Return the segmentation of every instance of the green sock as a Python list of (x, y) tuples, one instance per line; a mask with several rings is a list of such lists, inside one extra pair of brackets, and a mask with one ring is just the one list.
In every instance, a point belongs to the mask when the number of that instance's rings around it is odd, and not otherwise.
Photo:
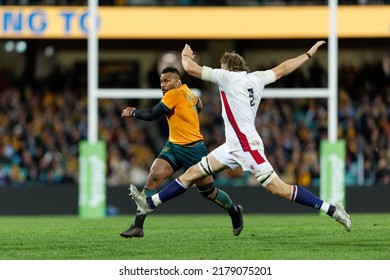
[(145, 187), (144, 186), (143, 192), (147, 197), (151, 197), (152, 195), (156, 194), (156, 190), (149, 189)]
[(215, 198), (214, 197), (214, 202), (221, 206), (222, 207), (226, 210), (229, 210), (233, 205), (233, 203), (229, 195), (223, 191), (217, 188), (217, 194)]

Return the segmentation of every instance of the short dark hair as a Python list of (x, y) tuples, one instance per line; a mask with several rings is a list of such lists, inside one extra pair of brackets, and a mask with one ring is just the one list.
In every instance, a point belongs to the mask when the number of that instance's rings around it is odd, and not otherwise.
[(169, 66), (167, 67), (166, 67), (162, 70), (161, 74), (169, 73), (173, 73), (178, 75), (179, 79), (181, 75), (179, 70), (175, 67)]

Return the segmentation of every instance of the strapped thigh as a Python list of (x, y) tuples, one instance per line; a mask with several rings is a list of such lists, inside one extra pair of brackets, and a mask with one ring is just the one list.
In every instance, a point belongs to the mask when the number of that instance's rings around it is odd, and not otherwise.
[(207, 156), (204, 156), (198, 164), (198, 165), (200, 169), (204, 176), (205, 175), (211, 175), (215, 174), (211, 167), (208, 159)]
[(267, 172), (261, 172), (261, 174), (259, 174), (260, 172), (256, 174), (255, 175), (258, 182), (264, 187), (268, 185), (272, 180), (273, 178), (277, 176), (277, 174), (272, 170), (271, 170)]

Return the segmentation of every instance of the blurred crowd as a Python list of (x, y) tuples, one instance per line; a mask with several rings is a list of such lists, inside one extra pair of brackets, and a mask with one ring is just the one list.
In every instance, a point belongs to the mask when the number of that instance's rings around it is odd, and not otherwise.
[[(328, 5), (328, 0), (311, 0), (307, 1), (301, 0), (226, 0), (99, 0), (99, 5), (102, 6), (258, 6), (262, 5), (273, 6), (300, 5)], [(88, 5), (88, 0), (0, 0), (0, 5), (51, 5), (74, 6), (84, 6)], [(377, 5), (390, 4), (390, 0), (340, 0), (337, 2), (341, 5)]]
[[(78, 153), (80, 140), (87, 140), (87, 92), (85, 86), (77, 87), (68, 79), (69, 73), (62, 76), (57, 73), (55, 77), (49, 77), (48, 81), (41, 81), (37, 84), (31, 85), (18, 81), (8, 82), (12, 79), (2, 72), (0, 83), (0, 185), (11, 185), (15, 187), (27, 185), (32, 186), (47, 184), (76, 183), (78, 178)], [(153, 144), (147, 136), (144, 129), (135, 120), (122, 121), (119, 112), (128, 105), (122, 101), (108, 100), (102, 100), (99, 104), (99, 138), (107, 142), (108, 166), (108, 184), (113, 185), (119, 185), (132, 180), (138, 183), (137, 178), (144, 178), (155, 156), (155, 151), (150, 148)]]
[[(87, 140), (87, 95), (86, 84), (70, 73), (57, 71), (46, 80), (30, 84), (24, 81), (15, 80), (6, 72), (0, 73), (0, 186), (20, 187), (25, 186), (54, 185), (66, 183), (76, 184), (78, 180), (78, 151), (80, 140)], [(338, 138), (346, 140), (346, 186), (369, 186), (390, 185), (390, 71), (379, 62), (358, 67), (342, 65), (339, 76)], [(256, 125), (266, 147), (267, 156), (280, 176), (287, 182), (296, 182), (302, 186), (319, 185), (319, 147), (321, 139), (327, 139), (327, 100), (319, 99), (263, 99), (259, 109)], [(157, 122), (147, 122), (131, 119), (120, 119), (121, 110), (130, 105), (142, 107), (154, 105), (152, 100), (150, 104), (143, 104), (141, 99), (128, 105), (128, 100), (113, 99), (99, 101), (99, 138), (107, 142), (107, 182), (109, 186), (127, 186), (130, 182), (140, 186), (144, 184), (149, 168), (163, 145), (167, 136), (166, 123), (164, 117)], [(200, 115), (202, 131), (206, 143), (211, 150), (224, 142), (224, 131), (219, 96), (216, 89), (206, 85), (202, 92), (202, 99), (205, 106), (204, 110)], [(327, 87), (326, 74), (319, 64), (314, 61), (307, 75), (299, 70), (275, 83), (274, 87)], [(253, 177), (240, 170), (226, 171), (216, 176), (216, 181), (219, 186), (232, 186), (255, 185)]]

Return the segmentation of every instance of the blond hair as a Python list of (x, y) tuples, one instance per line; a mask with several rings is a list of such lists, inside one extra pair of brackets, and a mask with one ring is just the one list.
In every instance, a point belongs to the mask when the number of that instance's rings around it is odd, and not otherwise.
[(245, 71), (249, 72), (249, 68), (245, 59), (234, 51), (230, 52), (225, 52), (220, 61), (221, 64), (225, 64), (227, 69), (227, 70), (237, 72), (241, 71)]

